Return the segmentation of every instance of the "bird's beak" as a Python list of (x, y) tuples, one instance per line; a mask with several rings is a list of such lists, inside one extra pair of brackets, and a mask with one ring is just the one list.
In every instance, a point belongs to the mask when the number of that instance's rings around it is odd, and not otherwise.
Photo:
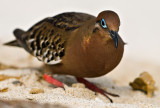
[(117, 32), (112, 30), (110, 31), (110, 35), (114, 42), (116, 48), (118, 48), (118, 36), (119, 36)]

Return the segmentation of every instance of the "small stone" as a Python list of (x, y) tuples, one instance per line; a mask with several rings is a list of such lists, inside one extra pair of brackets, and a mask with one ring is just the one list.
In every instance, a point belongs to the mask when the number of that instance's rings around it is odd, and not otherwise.
[(17, 80), (15, 81), (14, 81), (11, 83), (17, 86), (19, 85), (20, 87), (23, 83)]
[(152, 77), (148, 72), (145, 72), (141, 73), (139, 77), (134, 80), (134, 81), (130, 83), (130, 85), (133, 89), (134, 90), (140, 90), (146, 93), (148, 97), (152, 97), (154, 93), (155, 88), (156, 90), (155, 83), (155, 82)]
[(4, 89), (0, 89), (0, 92), (8, 92), (8, 88), (2, 88)]
[(71, 85), (73, 86), (71, 87), (78, 88), (85, 88), (85, 85), (81, 83), (75, 83)]
[(1, 81), (12, 78), (19, 79), (22, 77), (11, 76), (5, 75), (0, 75), (0, 81)]
[(28, 100), (35, 100), (32, 98), (25, 98)]
[(30, 90), (30, 94), (35, 94), (44, 93), (44, 90), (40, 88), (33, 88)]

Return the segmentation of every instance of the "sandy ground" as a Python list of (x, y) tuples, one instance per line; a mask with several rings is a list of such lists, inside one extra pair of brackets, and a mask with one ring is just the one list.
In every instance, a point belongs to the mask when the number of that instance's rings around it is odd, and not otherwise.
[[(154, 63), (154, 61), (134, 60), (133, 58), (124, 56), (122, 61), (119, 66), (110, 73), (104, 76), (97, 78), (88, 78), (88, 80), (92, 82), (98, 86), (110, 92), (115, 93), (120, 95), (120, 97), (111, 97), (115, 103), (110, 103), (105, 97), (99, 94), (96, 94), (88, 89), (82, 84), (77, 83), (74, 77), (70, 76), (64, 76), (54, 75), (54, 77), (65, 83), (65, 90), (61, 88), (56, 88), (49, 84), (44, 81), (40, 72), (36, 67), (42, 67), (42, 64), (38, 60), (33, 58), (27, 54), (24, 50), (19, 48), (0, 46), (0, 62), (6, 64), (21, 67), (18, 69), (12, 69), (0, 70), (0, 76), (11, 76), (0, 81), (0, 100), (21, 100), (37, 102), (41, 104), (49, 103), (55, 105), (59, 104), (71, 108), (107, 108), (105, 107), (122, 108), (128, 107), (135, 108), (139, 107), (141, 108), (145, 107), (149, 107), (153, 108), (160, 107), (160, 90), (158, 89), (156, 90), (154, 95), (152, 98), (148, 98), (143, 92), (139, 91), (133, 91), (129, 84), (131, 82), (141, 73), (145, 71), (149, 72), (153, 77), (156, 83), (156, 87), (159, 88), (160, 86), (160, 69), (159, 64)], [(41, 92), (37, 94), (30, 94), (31, 90), (36, 88)]]

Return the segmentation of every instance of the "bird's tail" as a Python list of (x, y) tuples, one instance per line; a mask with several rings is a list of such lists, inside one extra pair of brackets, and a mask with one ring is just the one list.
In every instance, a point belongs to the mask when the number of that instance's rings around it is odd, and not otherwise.
[(4, 45), (11, 46), (22, 47), (18, 44), (17, 40), (15, 40), (5, 43), (4, 44)]
[(20, 41), (24, 38), (23, 35), (25, 32), (23, 30), (19, 29), (15, 29), (13, 32), (14, 36), (15, 34), (16, 40), (14, 40), (3, 44), (6, 45), (10, 46), (23, 47), (19, 44), (18, 39)]
[(20, 29), (16, 29), (13, 31), (13, 35), (14, 34), (16, 38), (21, 40), (23, 38), (23, 34), (25, 34), (25, 31), (24, 31)]

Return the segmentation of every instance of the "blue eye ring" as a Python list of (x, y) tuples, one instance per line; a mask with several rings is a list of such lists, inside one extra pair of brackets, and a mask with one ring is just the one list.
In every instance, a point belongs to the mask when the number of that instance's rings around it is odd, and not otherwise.
[(107, 28), (107, 27), (106, 23), (104, 19), (102, 19), (100, 25), (101, 23), (101, 27), (105, 29)]

